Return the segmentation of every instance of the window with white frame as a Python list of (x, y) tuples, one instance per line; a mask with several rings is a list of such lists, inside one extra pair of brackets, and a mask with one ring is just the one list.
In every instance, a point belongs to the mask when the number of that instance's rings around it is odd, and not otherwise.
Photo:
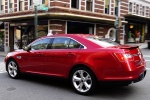
[(42, 0), (42, 4), (45, 4), (45, 0)]
[(19, 11), (23, 11), (24, 9), (24, 2), (23, 1), (25, 0), (19, 0)]
[(93, 0), (86, 0), (86, 10), (88, 11), (92, 11), (93, 4)]
[(116, 0), (115, 1), (115, 15), (117, 15), (118, 11), (118, 7), (117, 4), (118, 6), (118, 1)]
[(145, 16), (145, 6), (142, 6), (142, 15)]
[(132, 8), (133, 4), (131, 1), (129, 4), (129, 12), (132, 12)]
[(13, 7), (13, 0), (9, 0), (9, 8), (12, 9)]
[(30, 0), (29, 3), (30, 6), (34, 5), (33, 4), (33, 0)]
[(14, 0), (9, 0), (9, 13), (10, 13), (14, 12), (13, 1)]
[(136, 14), (139, 14), (139, 4), (136, 4)]
[(2, 13), (4, 10), (4, 0), (0, 0), (0, 12)]
[(109, 14), (110, 10), (109, 12), (110, 6), (110, 0), (105, 0), (105, 14)]
[(71, 0), (71, 8), (74, 8), (79, 9), (79, 0)]

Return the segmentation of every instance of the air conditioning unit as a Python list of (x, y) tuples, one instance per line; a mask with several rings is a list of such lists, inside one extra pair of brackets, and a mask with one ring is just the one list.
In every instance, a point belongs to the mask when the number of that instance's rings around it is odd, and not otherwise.
[(32, 5), (28, 8), (30, 9), (34, 9), (34, 5)]
[(11, 8), (9, 9), (9, 13), (11, 13), (15, 11), (13, 10), (15, 9)]

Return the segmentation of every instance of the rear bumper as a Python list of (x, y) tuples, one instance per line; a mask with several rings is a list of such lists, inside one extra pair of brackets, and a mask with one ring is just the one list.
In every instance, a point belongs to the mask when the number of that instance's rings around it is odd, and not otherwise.
[(146, 70), (142, 73), (141, 73), (139, 77), (133, 81), (135, 83), (140, 81), (144, 79), (147, 71)]
[(144, 63), (143, 65), (136, 67), (130, 69), (130, 71), (126, 66), (127, 69), (122, 70), (118, 70), (110, 71), (106, 73), (106, 71), (103, 75), (103, 77), (98, 77), (98, 80), (101, 81), (129, 81), (136, 82), (140, 81), (145, 77), (146, 73), (146, 66)]

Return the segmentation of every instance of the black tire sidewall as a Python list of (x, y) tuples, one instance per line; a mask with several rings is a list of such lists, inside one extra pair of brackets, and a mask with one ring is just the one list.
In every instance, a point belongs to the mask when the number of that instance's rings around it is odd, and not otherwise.
[[(84, 95), (88, 95), (93, 93), (96, 87), (96, 79), (94, 75), (91, 70), (85, 67), (78, 67), (74, 69), (71, 73), (70, 79), (70, 83), (73, 89), (79, 94)], [(90, 89), (86, 92), (81, 92), (76, 89), (73, 84), (72, 80), (74, 73), (78, 70), (83, 70), (87, 72), (90, 76), (92, 81), (92, 85)]]

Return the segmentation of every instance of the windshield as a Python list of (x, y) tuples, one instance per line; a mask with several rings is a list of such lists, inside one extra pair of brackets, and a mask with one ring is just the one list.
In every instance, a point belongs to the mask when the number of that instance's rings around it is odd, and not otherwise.
[(120, 44), (113, 41), (107, 38), (101, 38), (97, 36), (89, 36), (91, 37), (87, 37), (87, 39), (103, 47), (108, 47), (120, 45)]

